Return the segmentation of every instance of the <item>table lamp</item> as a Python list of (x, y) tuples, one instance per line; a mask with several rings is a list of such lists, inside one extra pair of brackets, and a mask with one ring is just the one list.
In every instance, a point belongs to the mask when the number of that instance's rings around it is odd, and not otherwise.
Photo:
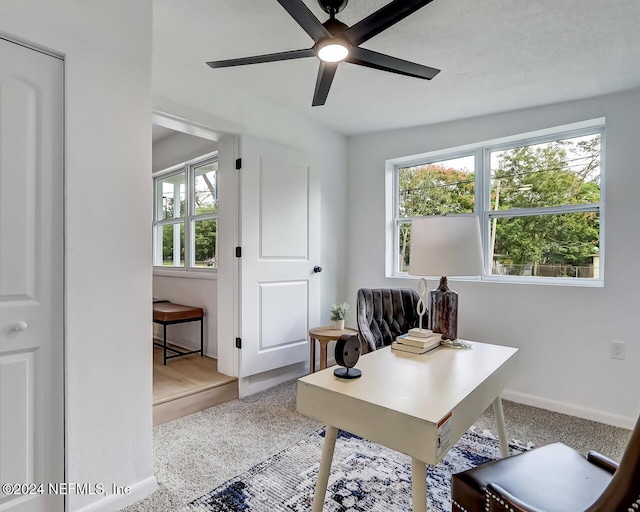
[[(458, 305), (458, 293), (448, 288), (447, 276), (475, 276), (483, 274), (483, 260), (479, 221), (477, 216), (434, 216), (413, 219), (412, 224), (410, 248), (410, 274), (420, 276), (441, 276), (439, 287), (429, 293), (430, 330), (442, 334), (442, 340), (457, 340)], [(424, 305), (424, 296), (420, 297)]]

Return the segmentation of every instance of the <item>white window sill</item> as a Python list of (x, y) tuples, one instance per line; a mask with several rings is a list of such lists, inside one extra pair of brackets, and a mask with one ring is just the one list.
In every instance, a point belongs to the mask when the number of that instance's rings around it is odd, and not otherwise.
[(600, 288), (604, 287), (604, 279), (580, 278), (556, 278), (534, 277), (493, 276), (485, 276), (480, 280), (483, 282), (523, 284), (543, 285), (576, 287), (585, 287)]
[(218, 276), (217, 271), (205, 269), (199, 270), (195, 269), (187, 270), (183, 268), (167, 269), (163, 267), (154, 267), (153, 274), (154, 276), (178, 278), (199, 279), (217, 280)]
[[(530, 277), (514, 276), (483, 276), (481, 277), (448, 277), (448, 282), (483, 282), (509, 284), (521, 284), (551, 286), (583, 287), (600, 288), (604, 287), (604, 279), (558, 278)], [(408, 279), (418, 281), (420, 277), (407, 274), (397, 273), (387, 277), (393, 279)], [(439, 282), (440, 277), (432, 277), (430, 276), (425, 279), (432, 281)]]

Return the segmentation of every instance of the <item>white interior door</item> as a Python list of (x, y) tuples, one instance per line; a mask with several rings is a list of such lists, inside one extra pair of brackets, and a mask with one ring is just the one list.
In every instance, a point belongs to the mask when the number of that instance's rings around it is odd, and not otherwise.
[(313, 268), (320, 265), (320, 211), (319, 190), (305, 155), (293, 150), (243, 136), (241, 142), (242, 168), (240, 172), (241, 224), (241, 334), (242, 344), (240, 363), (240, 376), (248, 376), (304, 361), (309, 357), (308, 330), (319, 322), (320, 276)]
[[(63, 383), (63, 61), (0, 38), (0, 195), (0, 484), (44, 484), (64, 481)], [(22, 512), (31, 511), (63, 511), (63, 497), (46, 493), (25, 495), (26, 486), (16, 494), (0, 492), (0, 511)]]

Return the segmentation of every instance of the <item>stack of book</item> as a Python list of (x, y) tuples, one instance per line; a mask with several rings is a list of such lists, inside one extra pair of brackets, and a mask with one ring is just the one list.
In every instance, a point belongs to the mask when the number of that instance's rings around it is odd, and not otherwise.
[(417, 354), (422, 354), (440, 346), (442, 334), (430, 331), (427, 333), (421, 333), (420, 337), (409, 334), (405, 334), (398, 336), (391, 346), (392, 350), (412, 353)]

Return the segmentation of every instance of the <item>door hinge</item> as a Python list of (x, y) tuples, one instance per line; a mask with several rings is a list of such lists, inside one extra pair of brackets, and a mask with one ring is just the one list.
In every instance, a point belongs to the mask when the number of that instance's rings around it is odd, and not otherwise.
[(238, 259), (239, 258), (242, 256), (242, 250), (240, 246), (237, 246), (235, 249), (235, 255)]
[(242, 167), (242, 158), (238, 158), (237, 160), (236, 158), (235, 166), (236, 170), (240, 170)]
[(242, 347), (242, 341), (240, 337), (236, 337), (235, 340), (235, 345), (237, 349), (241, 349)]

